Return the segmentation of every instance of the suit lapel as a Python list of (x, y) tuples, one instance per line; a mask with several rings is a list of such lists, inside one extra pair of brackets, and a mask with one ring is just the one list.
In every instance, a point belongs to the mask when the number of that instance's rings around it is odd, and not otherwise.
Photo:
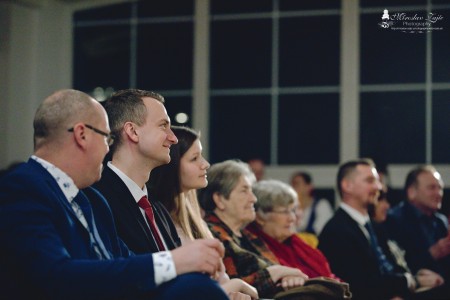
[(163, 211), (165, 209), (161, 204), (156, 202), (151, 199), (150, 199), (153, 209), (155, 217), (155, 220), (157, 224), (159, 230), (165, 242), (168, 249), (173, 249), (177, 247), (177, 243), (174, 240), (170, 231), (169, 226), (164, 220), (166, 220), (166, 216), (165, 218)]
[(41, 164), (30, 158), (29, 162), (45, 179), (48, 185), (49, 189), (53, 191), (56, 197), (65, 210), (79, 227), (81, 227), (87, 236), (90, 235), (88, 231), (81, 222), (78, 218), (71, 205), (61, 189), (56, 181), (48, 171), (43, 168)]
[(92, 233), (92, 237), (97, 244), (99, 249), (102, 253), (102, 256), (107, 259), (112, 259), (104, 244), (98, 232), (97, 228), (95, 224), (95, 219), (93, 214), (92, 207), (86, 195), (80, 190), (78, 194), (74, 199), (79, 199), (77, 202), (83, 212), (83, 214), (88, 224), (88, 230)]
[(140, 228), (141, 235), (145, 236), (147, 241), (152, 248), (157, 249), (157, 244), (142, 214), (138, 205), (137, 204), (128, 188), (118, 175), (108, 167), (106, 166), (102, 176), (105, 176), (105, 181), (110, 183), (111, 188), (114, 188), (116, 196), (123, 205), (120, 206), (123, 207), (124, 211), (122, 211), (118, 214), (118, 218), (128, 215), (129, 216), (123, 219), (130, 223), (126, 226), (132, 226), (136, 228)]
[(353, 219), (351, 218), (349, 214), (342, 209), (340, 209), (342, 217), (343, 218), (345, 219), (348, 224), (349, 228), (353, 231), (357, 238), (361, 246), (364, 250), (368, 256), (375, 260), (376, 259), (375, 254), (374, 254), (370, 245), (369, 241), (357, 222)]

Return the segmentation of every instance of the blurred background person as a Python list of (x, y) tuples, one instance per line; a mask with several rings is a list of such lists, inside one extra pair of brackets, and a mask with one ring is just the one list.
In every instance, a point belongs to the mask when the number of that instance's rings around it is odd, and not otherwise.
[(263, 160), (259, 158), (252, 158), (247, 162), (250, 168), (254, 174), (256, 178), (256, 181), (259, 181), (264, 179), (265, 173), (265, 164)]
[(305, 172), (296, 172), (291, 177), (291, 185), (298, 195), (299, 205), (302, 210), (302, 214), (298, 217), (297, 232), (308, 232), (318, 236), (326, 223), (334, 214), (334, 210), (327, 199), (321, 198), (321, 199), (314, 197), (314, 187), (312, 178), (310, 174)]
[[(373, 227), (376, 234), (379, 246), (382, 248), (383, 252), (394, 267), (396, 272), (406, 272), (414, 274), (410, 269), (405, 259), (405, 250), (400, 247), (396, 241), (388, 238), (388, 233), (384, 224), (387, 218), (388, 212), (391, 206), (387, 196), (388, 196), (386, 186), (382, 184), (383, 188), (380, 192), (378, 199), (374, 204), (369, 207), (369, 214), (372, 221)], [(415, 273), (416, 289), (419, 293), (414, 295), (413, 299), (428, 299), (432, 300), (437, 299), (445, 299), (447, 296), (445, 292), (445, 287), (441, 286), (444, 284), (444, 280), (441, 275), (429, 269), (422, 268)]]
[(380, 247), (373, 229), (367, 209), (376, 202), (381, 186), (375, 166), (371, 159), (358, 159), (343, 163), (338, 169), (337, 178), (337, 188), (342, 200), (337, 211), (327, 223), (319, 236), (319, 248), (327, 258), (333, 271), (340, 278), (349, 283), (353, 294), (353, 299), (370, 300), (391, 299), (395, 297), (409, 297), (416, 287), (416, 283), (413, 275), (407, 272), (397, 272)]
[(450, 233), (448, 229), (448, 220), (443, 214), (439, 213), (442, 204), (443, 190), (443, 181), (441, 176), (434, 166), (430, 165), (422, 165), (414, 168), (409, 172), (406, 178), (404, 188), (406, 195), (406, 199), (390, 210), (386, 221), (387, 231), (389, 238), (395, 240), (405, 251), (405, 255), (406, 261), (413, 272), (426, 268), (437, 272), (442, 275), (447, 283), (450, 279)]

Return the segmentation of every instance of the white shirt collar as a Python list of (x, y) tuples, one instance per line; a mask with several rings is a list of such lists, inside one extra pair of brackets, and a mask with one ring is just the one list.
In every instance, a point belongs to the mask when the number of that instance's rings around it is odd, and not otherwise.
[(143, 189), (142, 189), (130, 178), (123, 172), (115, 166), (113, 165), (111, 161), (110, 160), (107, 164), (107, 165), (110, 169), (118, 175), (125, 184), (131, 193), (136, 202), (138, 202), (143, 196), (147, 196), (147, 189), (145, 184)]
[(368, 215), (364, 215), (362, 214), (358, 211), (347, 204), (343, 202), (341, 202), (340, 205), (341, 208), (349, 214), (351, 218), (355, 220), (359, 225), (364, 226), (370, 219)]
[(67, 199), (71, 203), (74, 198), (78, 194), (79, 190), (72, 179), (64, 172), (49, 162), (45, 160), (34, 155), (30, 158), (34, 160), (47, 170), (56, 181), (58, 185), (61, 189)]

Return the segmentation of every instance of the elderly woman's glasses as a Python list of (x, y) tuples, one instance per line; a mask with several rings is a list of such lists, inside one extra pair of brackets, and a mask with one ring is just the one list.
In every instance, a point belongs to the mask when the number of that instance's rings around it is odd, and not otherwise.
[[(107, 133), (92, 126), (88, 124), (85, 124), (83, 125), (92, 130), (96, 133), (102, 135), (106, 138), (108, 146), (110, 146), (113, 144), (115, 136), (113, 134), (109, 133)], [(74, 128), (73, 127), (68, 129), (69, 132), (73, 132), (74, 130)]]
[(275, 210), (270, 211), (270, 212), (280, 214), (282, 214), (287, 216), (288, 215), (297, 215), (297, 208), (293, 208), (291, 209)]

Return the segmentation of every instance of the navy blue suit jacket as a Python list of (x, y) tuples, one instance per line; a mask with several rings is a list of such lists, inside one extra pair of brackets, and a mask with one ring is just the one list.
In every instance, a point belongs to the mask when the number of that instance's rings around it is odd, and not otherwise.
[[(105, 166), (100, 180), (92, 186), (104, 195), (109, 204), (113, 213), (119, 236), (133, 252), (137, 254), (158, 252), (157, 244), (136, 202), (128, 188), (118, 175), (113, 171), (109, 167)], [(173, 249), (180, 246), (181, 242), (173, 222), (169, 214), (163, 205), (159, 202), (153, 199), (149, 199), (152, 203), (156, 223), (169, 250)]]
[(327, 224), (326, 224), (319, 237), (319, 248), (327, 258), (331, 268), (336, 275), (350, 284), (350, 288), (353, 294), (353, 299), (367, 300), (371, 299), (375, 300), (388, 299), (395, 295), (406, 295), (408, 291), (406, 278), (401, 273), (387, 274), (381, 274), (378, 265), (377, 259), (366, 237), (356, 221), (351, 218), (342, 208), (339, 208)]
[(110, 210), (104, 198), (92, 188), (90, 195), (90, 199), (97, 228), (105, 247), (113, 259), (99, 261), (92, 250), (88, 232), (78, 219), (60, 188), (52, 176), (38, 163), (31, 159), (2, 178), (0, 182), (0, 278), (0, 298), (5, 299), (121, 299), (128, 298), (133, 299), (155, 289), (152, 255), (133, 255), (118, 237)]

